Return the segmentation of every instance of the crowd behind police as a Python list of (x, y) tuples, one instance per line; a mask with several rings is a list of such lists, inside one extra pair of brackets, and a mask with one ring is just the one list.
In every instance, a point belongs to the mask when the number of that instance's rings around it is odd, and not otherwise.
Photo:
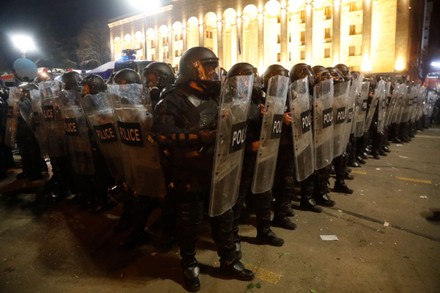
[[(430, 126), (438, 110), (439, 93), (401, 77), (370, 75), (350, 71), (345, 64), (328, 67), (298, 63), (289, 70), (278, 64), (272, 64), (261, 75), (255, 66), (245, 62), (237, 63), (227, 71), (219, 67), (219, 59), (209, 48), (193, 47), (182, 54), (177, 75), (168, 63), (152, 62), (146, 66), (142, 76), (130, 69), (121, 69), (106, 80), (94, 73), (84, 77), (73, 71), (64, 73), (60, 79), (38, 79), (21, 81), (17, 86), (0, 88), (0, 178), (6, 177), (7, 170), (15, 166), (12, 152), (16, 147), (21, 157), (23, 172), (17, 175), (17, 180), (41, 180), (50, 165), (50, 179), (45, 182), (45, 194), (56, 199), (68, 199), (98, 214), (114, 207), (115, 200), (122, 203), (123, 209), (115, 231), (130, 229), (130, 234), (122, 244), (124, 248), (132, 248), (154, 239), (161, 249), (170, 249), (174, 244), (178, 244), (185, 288), (192, 292), (200, 290), (200, 266), (196, 257), (197, 240), (204, 220), (208, 219), (220, 261), (219, 276), (247, 281), (254, 279), (254, 273), (243, 266), (239, 227), (252, 213), (256, 218), (256, 244), (282, 246), (284, 242), (273, 227), (295, 230), (296, 224), (291, 220), (296, 209), (318, 213), (336, 204), (330, 197), (330, 191), (353, 194), (345, 180), (352, 180), (351, 168), (361, 167), (369, 159), (379, 159), (390, 151), (389, 142), (408, 143), (417, 131)], [(154, 232), (146, 224), (156, 208), (162, 214), (154, 223)]]

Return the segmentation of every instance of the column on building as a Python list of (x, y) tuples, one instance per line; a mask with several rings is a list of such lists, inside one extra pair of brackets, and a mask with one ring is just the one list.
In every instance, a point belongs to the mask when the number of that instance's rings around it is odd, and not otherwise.
[(409, 36), (410, 32), (410, 5), (409, 0), (401, 0), (397, 2), (397, 9), (395, 35), (395, 59), (394, 70), (398, 71), (407, 70), (409, 66), (408, 65), (409, 56), (410, 38)]
[(318, 65), (314, 63), (313, 52), (313, 38), (314, 40), (313, 31), (313, 8), (311, 3), (306, 3), (305, 10), (305, 59), (306, 63), (312, 66), (316, 65)]
[(334, 0), (333, 3), (332, 14), (333, 28), (332, 47), (333, 66), (339, 63), (341, 63), (341, 47), (340, 49), (341, 43), (341, 5), (340, 0)]
[(372, 71), (371, 56), (371, 44), (372, 22), (372, 0), (363, 0), (363, 13), (362, 46), (362, 60), (361, 71)]
[(259, 35), (258, 14), (258, 10), (256, 6), (251, 4), (245, 7), (242, 12), (242, 35), (241, 39), (242, 45), (241, 49), (242, 53), (242, 61), (247, 62), (251, 64), (256, 67), (260, 66), (259, 65)]

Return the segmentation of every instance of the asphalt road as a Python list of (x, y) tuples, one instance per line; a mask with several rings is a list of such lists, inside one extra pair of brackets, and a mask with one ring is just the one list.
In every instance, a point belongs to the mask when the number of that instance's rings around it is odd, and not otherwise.
[[(312, 292), (440, 292), (440, 128), (431, 128), (418, 133), (409, 144), (391, 144), (391, 153), (379, 160), (369, 158), (366, 165), (352, 170), (355, 179), (346, 183), (356, 191), (351, 195), (331, 193), (331, 197), (337, 202), (335, 207), (326, 209), (320, 214), (296, 210), (296, 215), (292, 218), (299, 227), (294, 231), (272, 228), (287, 243), (282, 247), (260, 246), (255, 244), (255, 222), (253, 218), (239, 228), (243, 239), (243, 262), (257, 274), (253, 282), (220, 279), (216, 273), (219, 263), (207, 225), (203, 230), (198, 246), (197, 258), (202, 265), (201, 292), (241, 292), (245, 293)], [(12, 170), (8, 178), (0, 182), (0, 293), (45, 292), (186, 292), (182, 286), (183, 282), (177, 248), (167, 253), (160, 253), (150, 243), (132, 250), (122, 250), (119, 244), (128, 234), (113, 232), (121, 211), (121, 205), (99, 216), (80, 209), (66, 200), (56, 201), (39, 194), (43, 182), (13, 181), (18, 170)], [(330, 238), (338, 240), (322, 240), (321, 236)]]

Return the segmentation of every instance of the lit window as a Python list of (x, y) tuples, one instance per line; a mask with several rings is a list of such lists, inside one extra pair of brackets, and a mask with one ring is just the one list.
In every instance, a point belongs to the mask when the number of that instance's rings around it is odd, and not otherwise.
[(355, 35), (356, 33), (356, 25), (350, 25), (349, 30), (349, 35)]
[(325, 6), (324, 12), (325, 18), (326, 19), (331, 19), (332, 15), (332, 11), (331, 6)]
[(305, 50), (301, 50), (300, 53), (300, 58), (301, 60), (305, 60)]
[(325, 48), (324, 51), (324, 58), (330, 58), (330, 48)]
[(349, 56), (355, 56), (356, 54), (356, 47), (354, 46), (349, 46)]

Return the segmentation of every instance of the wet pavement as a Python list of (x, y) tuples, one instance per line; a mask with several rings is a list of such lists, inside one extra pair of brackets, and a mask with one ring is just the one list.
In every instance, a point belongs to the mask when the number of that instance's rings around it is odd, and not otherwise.
[[(377, 160), (370, 158), (361, 168), (352, 168), (353, 180), (345, 182), (356, 191), (351, 195), (330, 193), (337, 204), (319, 214), (297, 210), (292, 220), (299, 226), (294, 231), (272, 228), (285, 242), (283, 247), (275, 247), (255, 244), (255, 220), (252, 215), (240, 228), (243, 250), (243, 262), (257, 274), (255, 280), (250, 282), (220, 279), (217, 273), (218, 260), (208, 226), (204, 226), (198, 245), (197, 258), (202, 265), (201, 292), (241, 292), (245, 293), (292, 292), (440, 292), (440, 128), (435, 127), (417, 133), (411, 142), (403, 144), (391, 144), (391, 153)], [(158, 251), (150, 242), (132, 250), (123, 249), (120, 245), (129, 232), (114, 232), (122, 208), (120, 202), (115, 208), (98, 215), (82, 209), (68, 200), (57, 200), (42, 194), (44, 180), (36, 181), (14, 180), (20, 169), (11, 170), (8, 178), (0, 182), (0, 293), (39, 292), (185, 292), (177, 248), (165, 253)]]

